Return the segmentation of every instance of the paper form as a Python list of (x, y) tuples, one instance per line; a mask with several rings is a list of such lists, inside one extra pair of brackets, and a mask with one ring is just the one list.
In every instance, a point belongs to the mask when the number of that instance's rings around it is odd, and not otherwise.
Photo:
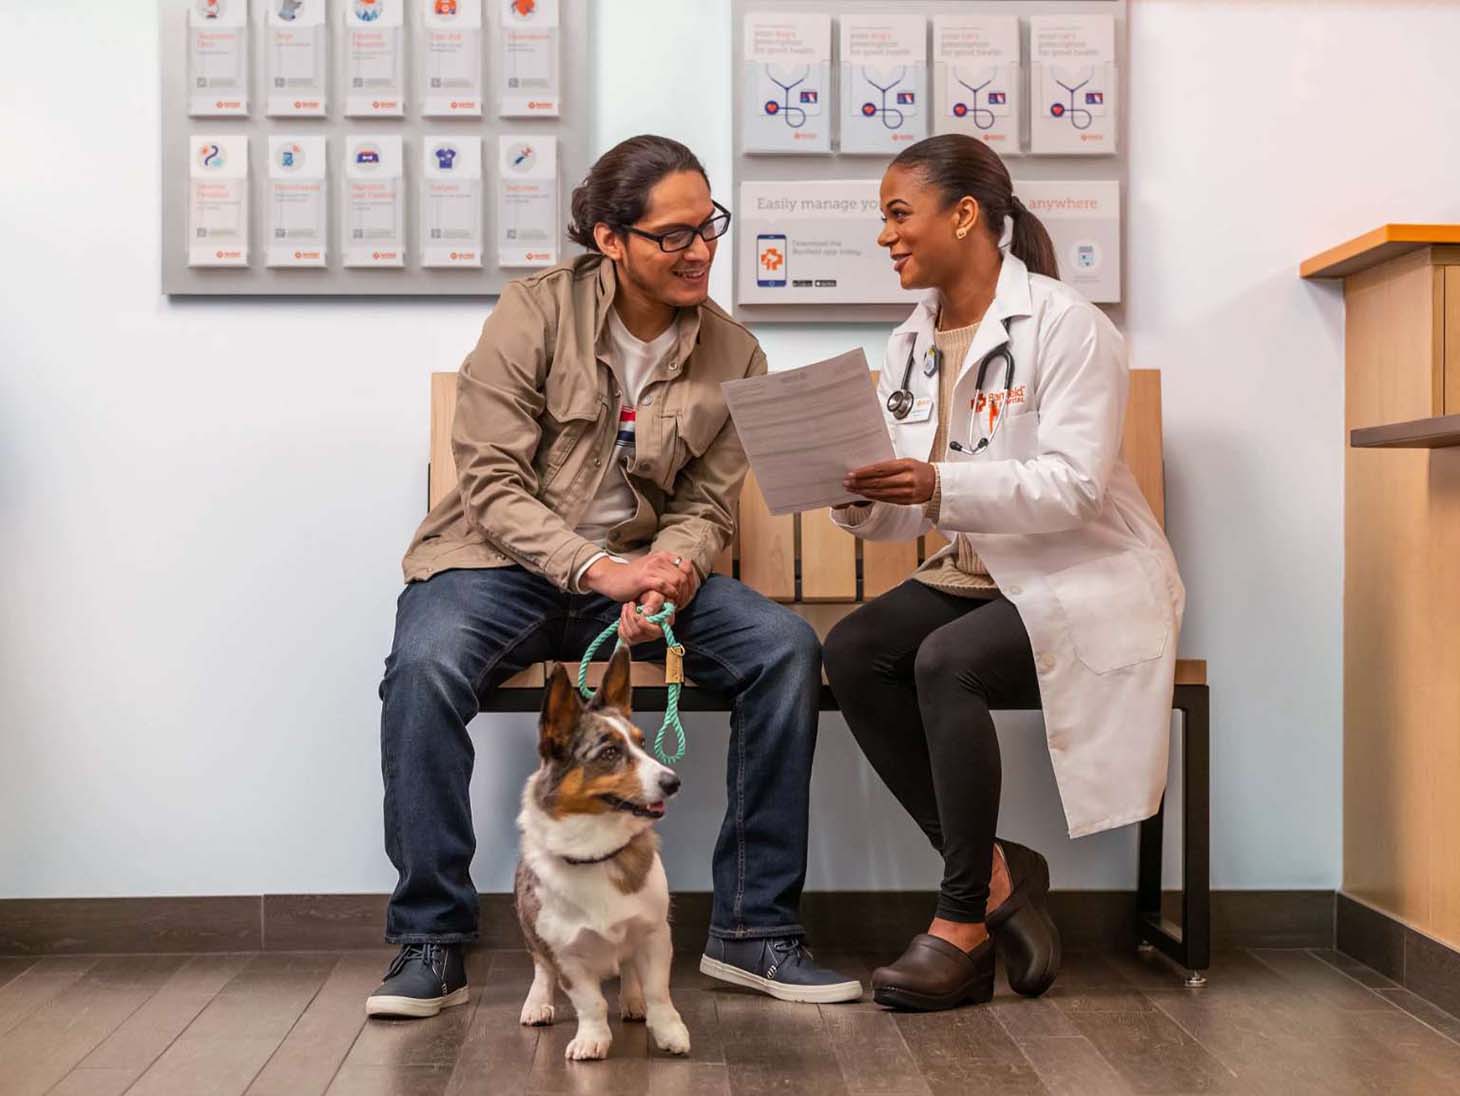
[(197, 0), (189, 12), (189, 49), (188, 60), (189, 114), (193, 116), (247, 115), (249, 111), (248, 90), (248, 12), (246, 0)]
[(188, 266), (248, 266), (248, 139), (244, 136), (220, 136), (192, 135), (190, 139), (190, 196), (188, 230)]
[(348, 267), (400, 267), (404, 265), (404, 198), (402, 186), (402, 138), (398, 135), (385, 135), (375, 138), (353, 135), (346, 140), (344, 220), (345, 224), (344, 265)]
[(800, 368), (721, 384), (734, 422), (770, 511), (777, 515), (866, 500), (843, 489), (842, 480), (849, 471), (896, 457), (863, 350), (858, 349)]
[(327, 261), (326, 236), (326, 215), (327, 141), (324, 136), (269, 137), (269, 180), (267, 265), (271, 267), (324, 267)]
[(271, 116), (324, 116), (326, 112), (327, 50), (326, 10), (324, 0), (276, 0), (269, 6), (267, 18), (267, 52), (269, 71), (266, 113)]
[(343, 10), (345, 37), (344, 50), (346, 92), (344, 113), (348, 116), (373, 116), (402, 117), (404, 112), (403, 47), (404, 25), (402, 5), (405, 0), (347, 0)]
[(419, 0), (422, 21), (417, 50), (417, 69), (421, 83), (423, 116), (480, 116), (482, 112), (482, 23), (481, 0)]
[(475, 137), (427, 136), (422, 146), (420, 221), (419, 239), (422, 265), (428, 267), (481, 267), (483, 207), (481, 159), (481, 138)]
[(499, 112), (502, 117), (558, 116), (560, 112), (561, 84), (559, 37), (560, 33), (560, 13), (558, 0), (494, 0), (499, 6), (501, 18), (500, 52), (495, 69), (498, 75)]

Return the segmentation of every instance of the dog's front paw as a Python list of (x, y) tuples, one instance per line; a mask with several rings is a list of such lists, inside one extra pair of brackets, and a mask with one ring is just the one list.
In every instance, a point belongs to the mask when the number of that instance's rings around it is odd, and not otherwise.
[(690, 1048), (690, 1039), (688, 1030), (676, 1012), (669, 1017), (652, 1019), (649, 1024), (649, 1031), (658, 1049), (667, 1053), (677, 1055), (689, 1054)]
[(623, 1021), (630, 1022), (636, 1022), (643, 1021), (646, 1016), (646, 1006), (642, 994), (636, 995), (620, 994), (620, 1016)]
[(611, 1044), (611, 1034), (606, 1030), (600, 1033), (595, 1032), (585, 1033), (580, 1030), (576, 1037), (566, 1046), (565, 1059), (572, 1061), (597, 1060), (606, 1058)]
[(555, 1006), (552, 1002), (540, 1003), (529, 1000), (523, 1006), (520, 1017), (520, 1023), (525, 1026), (544, 1026), (553, 1024), (555, 1020)]

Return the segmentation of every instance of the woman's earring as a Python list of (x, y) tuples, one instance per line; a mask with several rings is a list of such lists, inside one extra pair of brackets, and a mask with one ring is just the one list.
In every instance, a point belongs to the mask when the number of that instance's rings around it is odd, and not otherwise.
[(958, 239), (962, 239), (966, 237), (967, 233), (967, 229), (961, 228), (956, 231), (956, 236)]

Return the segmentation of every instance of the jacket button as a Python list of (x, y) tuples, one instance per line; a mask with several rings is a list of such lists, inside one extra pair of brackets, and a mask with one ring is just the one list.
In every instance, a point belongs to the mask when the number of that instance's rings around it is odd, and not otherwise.
[(641, 405), (646, 406), (652, 405), (653, 401), (653, 396), (645, 396), (640, 401)]
[(1051, 671), (1054, 667), (1054, 658), (1047, 654), (1040, 654), (1036, 660), (1036, 666), (1038, 670), (1045, 672)]
[(601, 466), (601, 458), (595, 456), (593, 463), (595, 467)]
[(1023, 592), (1021, 586), (1017, 585), (1011, 585), (1006, 588), (1006, 593), (1012, 596), (1018, 596)]

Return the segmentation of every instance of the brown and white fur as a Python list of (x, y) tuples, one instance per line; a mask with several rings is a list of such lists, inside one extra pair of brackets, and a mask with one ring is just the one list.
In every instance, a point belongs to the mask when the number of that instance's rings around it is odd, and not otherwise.
[(664, 800), (679, 788), (679, 777), (645, 753), (643, 733), (631, 722), (630, 657), (622, 646), (611, 659), (600, 690), (586, 705), (562, 664), (552, 672), (540, 719), (540, 766), (525, 784), (518, 823), (522, 838), (514, 891), (518, 916), (535, 964), (534, 979), (521, 1013), (522, 1025), (549, 1025), (555, 1020), (554, 989), (560, 985), (571, 1000), (578, 1017), (576, 1036), (565, 1049), (568, 1060), (601, 1059), (608, 1054), (611, 1038), (601, 980), (619, 974), (621, 1019), (645, 1021), (657, 1047), (682, 1055), (690, 1050), (689, 1034), (668, 993), (671, 958), (668, 888), (652, 822), (664, 814)]

